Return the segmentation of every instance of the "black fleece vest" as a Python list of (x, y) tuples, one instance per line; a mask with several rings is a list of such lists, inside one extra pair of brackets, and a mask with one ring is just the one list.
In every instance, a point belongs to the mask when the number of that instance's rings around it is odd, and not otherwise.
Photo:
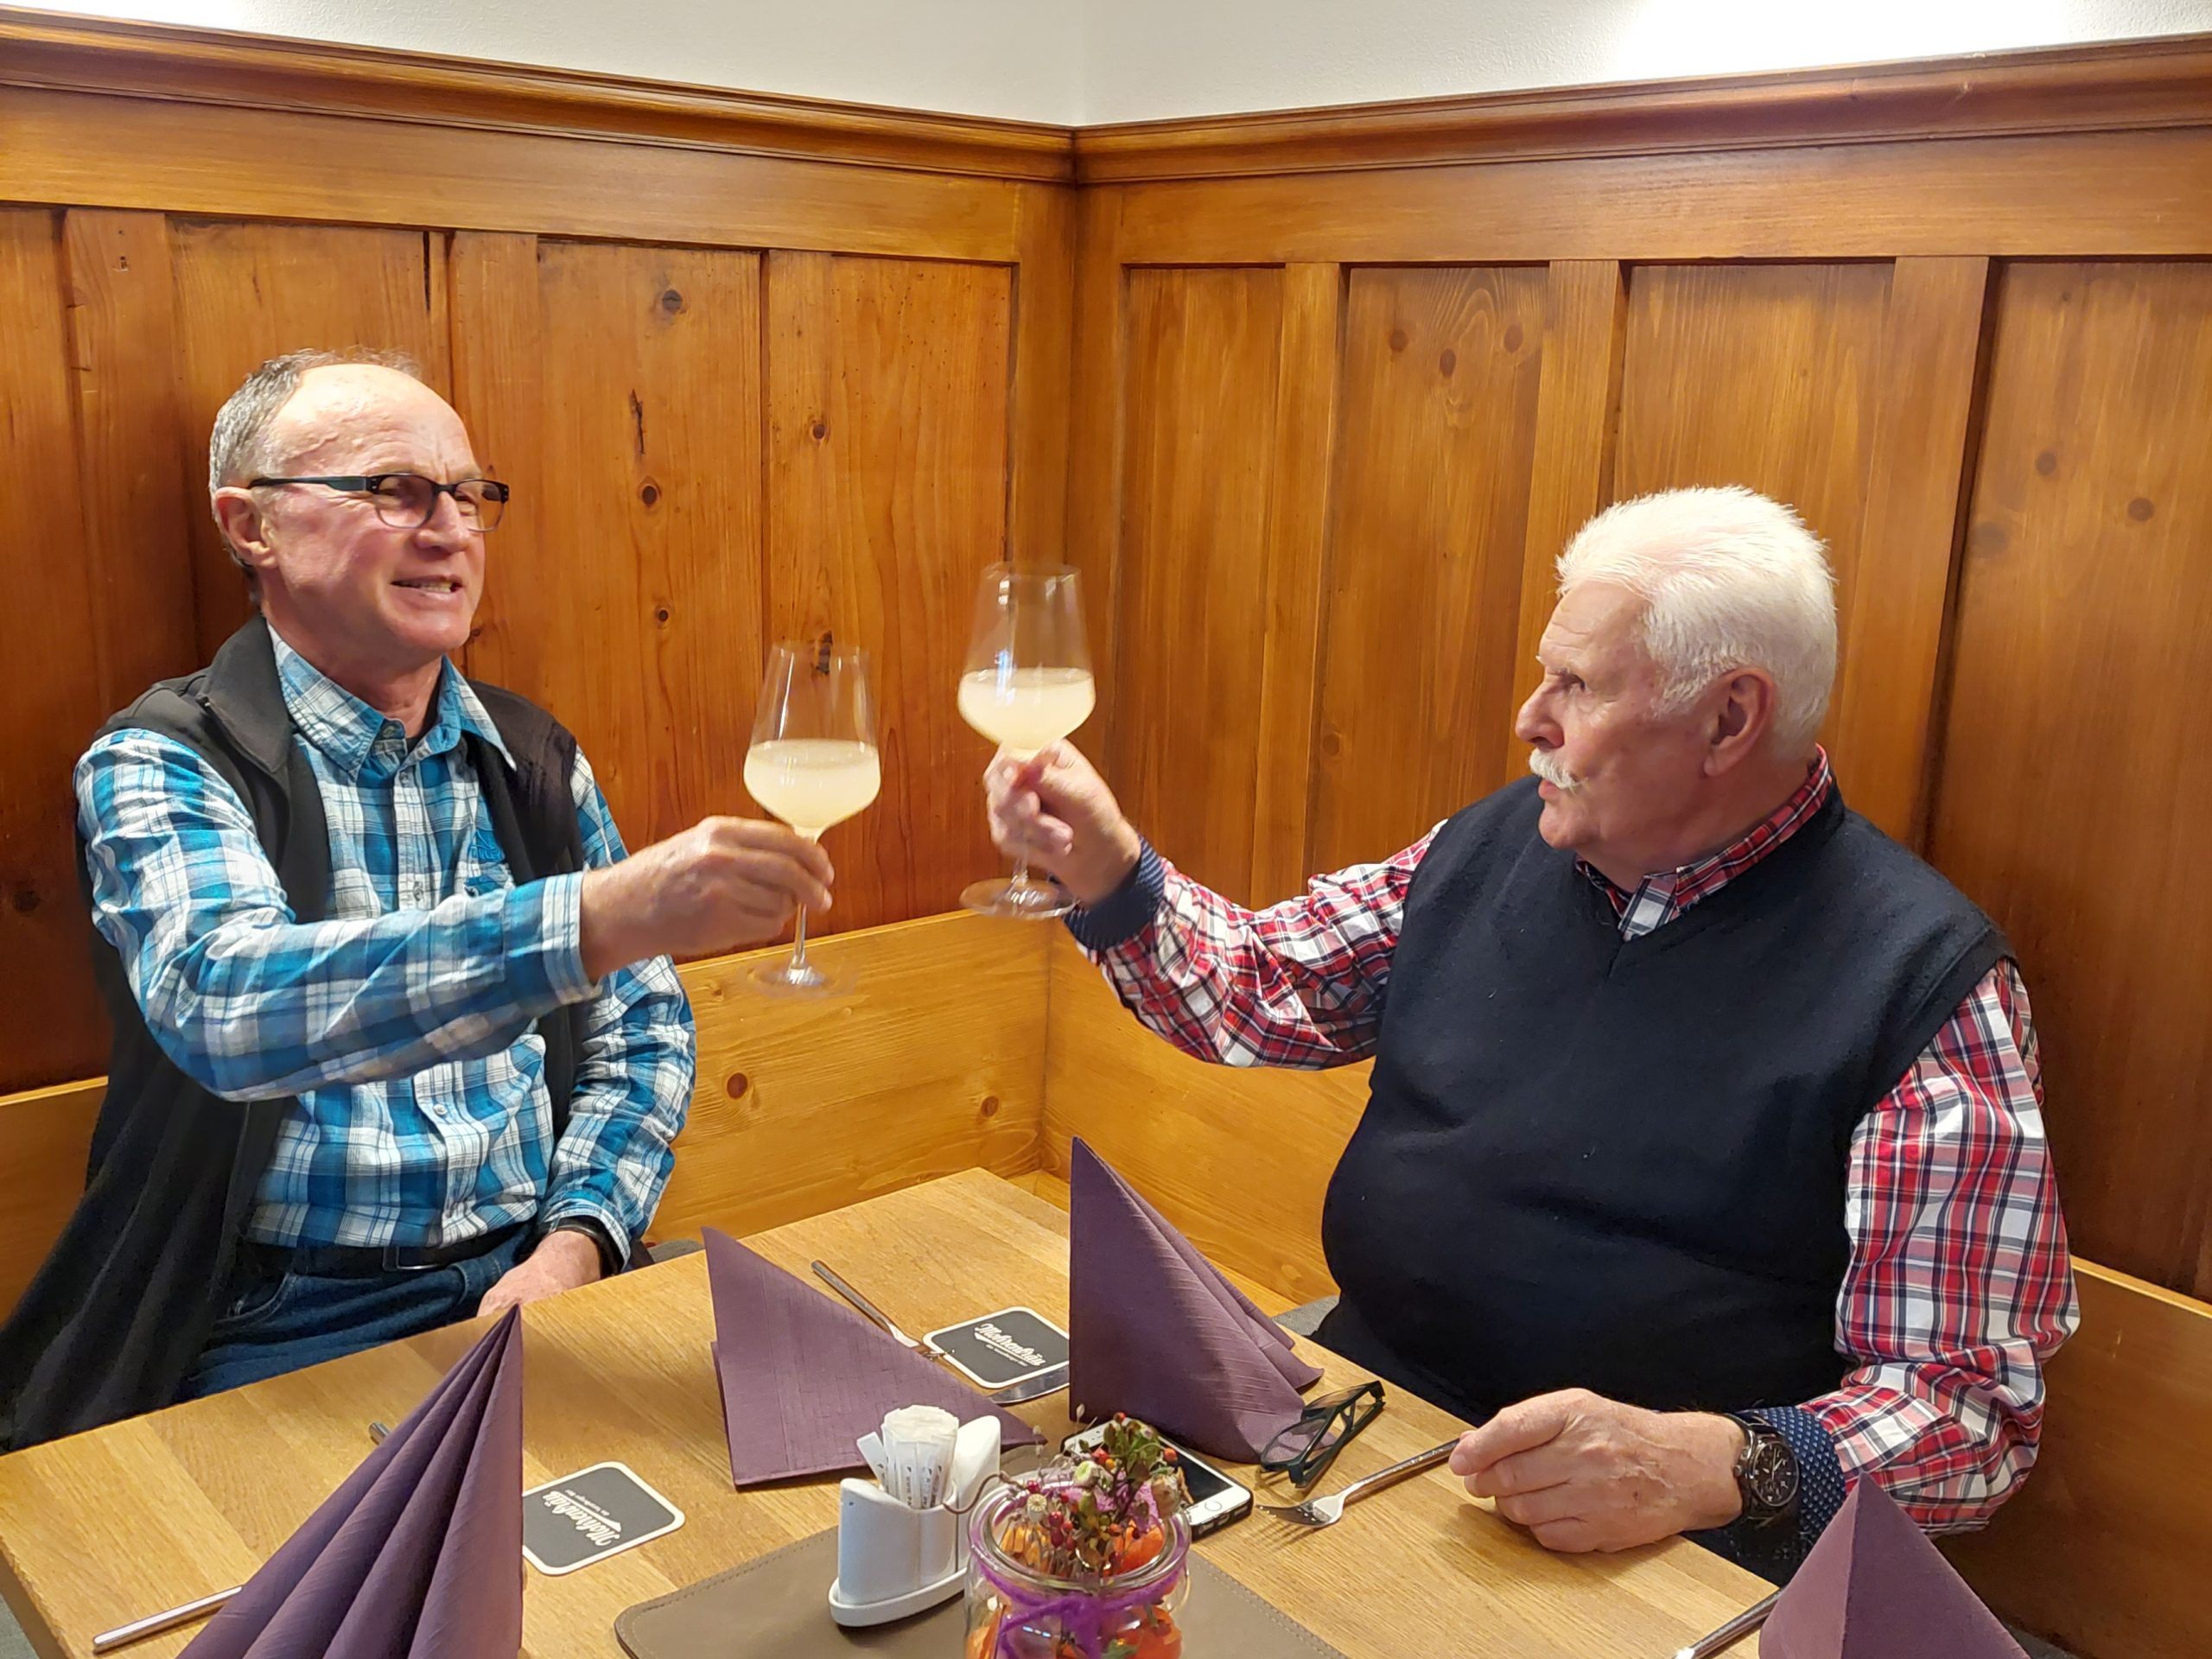
[[(117, 953), (95, 933), (94, 969), (113, 1030), (107, 1090), (95, 1129), (84, 1194), (55, 1247), (0, 1332), (0, 1448), (15, 1449), (167, 1405), (195, 1361), (222, 1305), (242, 1230), (290, 1100), (230, 1101), (205, 1091), (165, 1057), (146, 1027)], [(202, 755), (247, 805), (297, 921), (325, 916), (331, 868), (327, 830), (314, 774), (295, 740), (266, 625), (256, 615), (226, 642), (207, 670), (156, 684), (101, 729), (153, 729)], [(517, 763), (512, 779), (496, 750), (471, 733), (467, 753), (515, 884), (583, 868), (581, 830), (569, 788), (576, 743), (549, 715), (512, 692), (474, 685)], [(582, 1032), (582, 1005), (539, 1021), (556, 1137), (565, 1123)]]
[(1935, 872), (1832, 797), (1789, 841), (1719, 891), (1649, 935), (1624, 941), (1605, 895), (1535, 832), (1541, 805), (1530, 779), (1465, 809), (1438, 834), (1413, 881), (1390, 976), (1370, 1104), (1327, 1190), (1323, 1242), (1344, 1298), (1321, 1339), (1471, 1418), (1554, 1388), (1579, 1387), (1654, 1408), (1735, 1409), (1799, 1402), (1835, 1387), (1847, 1363), (1834, 1348), (1835, 1305), (1850, 1251), (1844, 1218), (1848, 1150), (1854, 1131), (2008, 947), (1993, 924)]

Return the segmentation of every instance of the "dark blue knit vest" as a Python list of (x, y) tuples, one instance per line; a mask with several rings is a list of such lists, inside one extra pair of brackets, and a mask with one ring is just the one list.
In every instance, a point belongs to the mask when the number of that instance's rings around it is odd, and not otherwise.
[(1725, 1409), (1798, 1402), (1834, 1387), (1848, 1363), (1834, 1349), (1834, 1308), (1850, 1251), (1845, 1215), (1848, 1149), (1854, 1131), (2008, 947), (1993, 925), (1935, 872), (1832, 797), (1789, 841), (1719, 891), (1651, 933), (1624, 942), (1606, 897), (1535, 831), (1541, 804), (1532, 779), (1461, 810), (1439, 832), (1414, 878), (1391, 971), (1370, 1102), (1327, 1191), (1323, 1240), (1344, 1300), (1320, 1337), (1351, 1357), (1470, 1417), (1548, 1389), (1577, 1386), (1656, 1408)]

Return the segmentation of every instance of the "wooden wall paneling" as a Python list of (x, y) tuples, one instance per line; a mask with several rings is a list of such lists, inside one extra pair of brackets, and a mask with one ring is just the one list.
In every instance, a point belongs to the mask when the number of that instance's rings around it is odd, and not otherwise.
[(1317, 869), (1385, 857), (1505, 779), (1496, 732), (1510, 722), (1527, 514), (1534, 466), (1548, 276), (1541, 267), (1364, 269), (1351, 274), (1347, 307), (1339, 467), (1326, 587), (1312, 854)]
[[(104, 1076), (89, 1080), (41, 1088), (0, 1097), (0, 1145), (6, 1152), (0, 1162), (0, 1320), (5, 1319), (36, 1273), (76, 1205), (84, 1187), (93, 1128), (106, 1088)], [(97, 1070), (105, 1062), (104, 1055), (93, 1063)]]
[(1276, 453), (1267, 534), (1267, 582), (1257, 766), (1254, 780), (1251, 902), (1266, 905), (1300, 893), (1307, 874), (1319, 674), (1322, 582), (1326, 566), (1344, 310), (1344, 275), (1334, 264), (1300, 264), (1286, 269), (1275, 425)]
[(768, 618), (776, 636), (810, 639), (827, 629), (874, 652), (884, 789), (875, 806), (826, 837), (840, 879), (826, 927), (851, 927), (935, 911), (953, 901), (963, 882), (993, 868), (979, 779), (992, 747), (959, 719), (955, 701), (979, 571), (1006, 550), (1013, 281), (1006, 267), (775, 253), (768, 260)]
[(1007, 514), (1008, 556), (1020, 563), (1052, 563), (1066, 562), (1066, 508), (1071, 406), (1077, 197), (1069, 188), (1038, 185), (1025, 187), (1020, 195), (1018, 262), (1014, 281), (1011, 447)]
[(2004, 271), (1957, 613), (1929, 856), (2003, 926), (2018, 953), (2037, 1016), (2050, 1134), (2075, 1249), (2174, 1288), (2212, 1294), (2204, 1259), (2212, 1133), (2204, 1092), (2212, 1071), (2212, 891), (2201, 878), (2206, 823), (2212, 817), (2212, 753), (2202, 734), (2202, 686), (2212, 678), (2212, 569), (2203, 531), (2212, 504), (2212, 264), (2016, 264)]
[[(1836, 574), (1840, 627), (1848, 635), (1881, 378), (1891, 270), (1887, 264), (1773, 265), (1640, 267), (1630, 273), (1618, 435), (1611, 491), (1617, 500), (1679, 486), (1741, 484), (1790, 504), (1827, 543)], [(1835, 758), (1847, 798), (1852, 786), (1848, 756)], [(1833, 704), (1824, 734), (1831, 741), (1839, 726), (1840, 702)]]
[[(1542, 356), (1513, 663), (1512, 707), (1516, 714), (1541, 678), (1535, 656), (1557, 598), (1556, 560), (1576, 531), (1610, 499), (1625, 334), (1626, 289), (1623, 267), (1614, 260), (1553, 261), (1547, 272)], [(1516, 777), (1527, 763), (1528, 749), (1512, 732), (1510, 719), (1499, 736), (1505, 757), (1502, 777)]]
[(1980, 386), (1989, 261), (1977, 257), (1899, 259), (1891, 277), (1873, 444), (1848, 627), (1841, 632), (1832, 742), (1838, 767), (1848, 767), (1852, 805), (1897, 840), (1917, 846), (1923, 830), (1930, 731), (1954, 578), (1976, 397)]
[(2212, 255), (2212, 126), (2173, 130), (1658, 156), (1642, 155), (1122, 185), (1122, 247), (1130, 260), (1178, 264), (1334, 259), (1361, 264), (1497, 263), (1588, 258), (1635, 261), (1865, 259), (1979, 252), (1994, 257)]
[(1259, 755), (1269, 552), (1266, 533), (1278, 449), (1275, 434), (1284, 286), (1280, 269), (1138, 270), (1129, 275), (1122, 534), (1118, 572), (1114, 766), (1108, 774), (1124, 806), (1169, 859), (1205, 883), (1240, 900), (1249, 893), (1253, 857), (1252, 800)]
[(1125, 425), (1126, 274), (1118, 252), (1120, 192), (1090, 189), (1079, 194), (1071, 366), (1073, 397), (1066, 495), (1066, 561), (1081, 570), (1097, 697), (1092, 715), (1071, 740), (1102, 767), (1110, 762), (1116, 702), (1122, 492), (1120, 483)]
[(10, 141), (0, 151), (0, 200), (46, 200), (213, 217), (246, 213), (276, 219), (475, 230), (731, 247), (775, 246), (963, 259), (1007, 260), (1016, 256), (1017, 182), (581, 137), (483, 130), (269, 109), (248, 109), (0, 86), (0, 119)]
[[(741, 768), (759, 680), (761, 591), (760, 278), (759, 257), (721, 251), (541, 241), (537, 245), (542, 385), (538, 456), (543, 501), (529, 569), (509, 569), (501, 646), (513, 687), (542, 702), (578, 734), (632, 848), (677, 833), (708, 814), (743, 810)], [(532, 584), (526, 613), (516, 601)]]
[[(444, 321), (443, 286), (443, 239), (413, 232), (340, 226), (171, 220), (187, 476), (205, 479), (210, 426), (219, 408), (250, 372), (270, 357), (299, 349), (363, 346), (403, 352), (416, 360), (429, 383), (442, 391), (449, 384)], [(250, 612), (245, 585), (212, 520), (204, 510), (191, 513), (199, 662), (205, 662)]]
[(204, 485), (184, 475), (177, 380), (175, 293), (167, 226), (159, 214), (74, 209), (63, 216), (63, 242), (84, 528), (82, 553), (92, 577), (93, 633), (103, 703), (118, 709), (153, 682), (198, 666), (189, 520), (207, 511)]
[(79, 505), (80, 471), (72, 405), (60, 218), (48, 209), (0, 209), (0, 318), (6, 319), (5, 346), (0, 346), (0, 478), (7, 480), (10, 606), (0, 634), (10, 684), (0, 718), (0, 1004), (9, 1011), (9, 1041), (0, 1045), (0, 1088), (52, 1082), (98, 1067), (105, 1031), (90, 979), (89, 931), (79, 895), (73, 848), (73, 765), (107, 710), (89, 637), (94, 629), (95, 570), (84, 555), (86, 531)]
[(507, 482), (514, 492), (509, 508), (486, 545), (486, 583), (463, 661), (469, 675), (503, 685), (530, 671), (536, 657), (531, 644), (574, 586), (574, 576), (556, 573), (547, 564), (549, 537), (554, 530), (541, 462), (544, 357), (537, 239), (531, 236), (462, 232), (450, 237), (447, 263), (454, 405), (467, 427), (477, 461), (488, 476)]

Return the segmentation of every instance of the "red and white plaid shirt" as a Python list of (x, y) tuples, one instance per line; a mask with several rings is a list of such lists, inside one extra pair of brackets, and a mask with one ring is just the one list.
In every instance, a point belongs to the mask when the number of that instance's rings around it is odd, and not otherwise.
[[(1847, 1480), (1870, 1474), (1923, 1527), (1939, 1532), (1985, 1522), (2033, 1464), (2043, 1412), (2042, 1364), (2079, 1323), (2067, 1243), (2043, 1124), (2040, 1069), (2026, 989), (2009, 959), (1984, 976), (1905, 1075), (1859, 1126), (1852, 1147), (1845, 1218), (1853, 1249), (1836, 1306), (1836, 1345), (1858, 1361), (1835, 1390), (1803, 1404), (1829, 1435)], [(1230, 1065), (1319, 1068), (1356, 1062), (1374, 1052), (1407, 891), (1432, 839), (1427, 836), (1392, 858), (1313, 879), (1304, 896), (1256, 912), (1227, 901), (1147, 855), (1139, 885), (1160, 884), (1150, 920), (1116, 944), (1099, 938), (1114, 899), (1075, 925), (1123, 1001), (1147, 1026), (1196, 1057)], [(1664, 925), (1780, 846), (1819, 810), (1834, 786), (1824, 752), (1799, 790), (1768, 818), (1720, 851), (1623, 892), (1586, 864), (1583, 872), (1609, 893), (1630, 938)]]

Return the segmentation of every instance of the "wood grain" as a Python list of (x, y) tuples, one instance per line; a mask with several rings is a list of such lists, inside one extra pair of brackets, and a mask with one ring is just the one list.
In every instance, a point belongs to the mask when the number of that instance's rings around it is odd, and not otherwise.
[(14, 524), (6, 540), (10, 601), (0, 631), (0, 655), (8, 664), (9, 691), (0, 709), (0, 752), (6, 771), (0, 790), (0, 1005), (8, 1009), (8, 1039), (0, 1082), (66, 1076), (78, 1057), (99, 1042), (104, 1028), (91, 995), (89, 938), (74, 863), (73, 765), (107, 710), (95, 653), (86, 646), (96, 629), (97, 567), (84, 556), (86, 530), (80, 512), (60, 216), (45, 209), (0, 209), (0, 467)]
[(84, 1191), (92, 1129), (105, 1090), (105, 1077), (0, 1096), (0, 1319), (4, 1319), (37, 1271)]
[(1092, 717), (1072, 737), (1077, 745), (1101, 764), (1111, 764), (1119, 680), (1116, 659), (1122, 581), (1122, 469), (1127, 435), (1127, 281), (1118, 245), (1120, 197), (1111, 191), (1079, 193), (1071, 380), (1073, 399), (1068, 462), (1066, 561), (1082, 572), (1096, 696)]
[(1946, 1541), (1945, 1551), (1980, 1592), (2018, 1626), (2088, 1659), (2193, 1659), (2212, 1649), (2212, 1602), (2195, 1590), (2212, 1541), (2212, 1513), (2199, 1484), (2178, 1473), (2207, 1466), (2212, 1450), (2212, 1307), (2077, 1258), (2075, 1264), (2083, 1319), (2080, 1333), (2049, 1363), (2046, 1425), (2032, 1477), (1985, 1532)]
[(509, 684), (551, 709), (578, 734), (629, 844), (637, 847), (680, 831), (710, 813), (747, 810), (741, 775), (760, 678), (761, 616), (761, 310), (759, 257), (729, 251), (539, 241), (536, 264), (542, 340), (536, 545), (503, 565), (499, 602), (501, 671)]
[(1065, 1179), (1071, 1138), (1080, 1135), (1141, 1188), (1210, 1258), (1299, 1303), (1335, 1290), (1319, 1247), (1319, 1220), (1327, 1180), (1367, 1102), (1368, 1064), (1322, 1072), (1220, 1067), (1192, 1058), (1137, 1026), (1070, 938), (1052, 944), (1042, 1167)]
[(1351, 277), (1345, 335), (1344, 413), (1325, 612), (1311, 867), (1322, 870), (1389, 856), (1453, 810), (1505, 782), (1496, 734), (1510, 726), (1530, 479), (1535, 464), (1548, 281), (1541, 268), (1362, 269)]
[(1019, 186), (1010, 181), (535, 133), (0, 87), (0, 200), (44, 200), (212, 216), (250, 213), (275, 218), (753, 248), (769, 246), (988, 260), (1014, 257)]
[[(0, 1459), (0, 1578), (53, 1652), (84, 1656), (91, 1632), (243, 1578), (366, 1455), (366, 1421), (398, 1421), (482, 1329), (467, 1324)], [(686, 1512), (686, 1525), (669, 1535), (573, 1575), (525, 1579), (524, 1654), (617, 1655), (612, 1621), (622, 1611), (835, 1523), (837, 1487), (829, 1479), (732, 1492), (715, 1376), (706, 1353), (712, 1326), (703, 1257), (696, 1255), (529, 1306), (524, 1311), (524, 1480), (541, 1483), (607, 1459), (620, 1459)], [(1758, 1580), (1679, 1540), (1615, 1558), (1549, 1556), (1440, 1471), (1404, 1484), (1363, 1510), (1360, 1522), (1311, 1536), (1250, 1521), (1205, 1542), (1202, 1551), (1352, 1659), (1402, 1659), (1446, 1630), (1478, 1630), (1497, 1651), (1560, 1659), (1668, 1652), (1759, 1597)], [(1065, 1319), (1065, 1217), (1044, 1201), (973, 1171), (755, 1236), (747, 1243), (788, 1271), (823, 1258), (877, 1296), (900, 1322), (924, 1330), (1014, 1300)], [(1452, 1433), (1458, 1423), (1412, 1396), (1394, 1392), (1388, 1411), (1341, 1456), (1342, 1476), (1363, 1475)], [(1069, 1429), (1063, 1394), (1020, 1409), (1055, 1440)], [(149, 1659), (169, 1659), (190, 1637), (183, 1631), (144, 1643)], [(1333, 1384), (1363, 1375), (1308, 1344)]]
[(1258, 766), (1268, 562), (1268, 526), (1277, 449), (1275, 430), (1283, 310), (1283, 273), (1263, 270), (1137, 270), (1129, 275), (1126, 447), (1118, 568), (1114, 764), (1109, 779), (1165, 856), (1216, 889), (1241, 899), (1249, 892), (1253, 861), (1252, 796)]
[(1008, 555), (1018, 563), (1068, 563), (1066, 512), (1071, 408), (1077, 199), (1072, 189), (1039, 185), (1025, 188), (1020, 198), (1018, 261), (1014, 276), (1012, 403), (1008, 416), (1012, 437), (1007, 517)]
[[(448, 383), (446, 334), (433, 315), (431, 291), (444, 289), (443, 244), (413, 232), (234, 222), (172, 221), (178, 365), (187, 477), (206, 480), (210, 429), (218, 409), (251, 372), (268, 358), (296, 350), (365, 347), (403, 353), (416, 360), (428, 384), (442, 391)], [(194, 664), (205, 663), (250, 612), (245, 584), (205, 509), (191, 514), (198, 652)]]
[(1269, 511), (1257, 768), (1253, 782), (1253, 855), (1249, 891), (1252, 903), (1267, 905), (1300, 892), (1307, 873), (1318, 701), (1320, 686), (1321, 591), (1329, 549), (1333, 455), (1337, 444), (1344, 277), (1334, 264), (1303, 264), (1286, 269)]
[[(1542, 356), (1513, 662), (1512, 705), (1516, 712), (1542, 677), (1535, 657), (1557, 597), (1556, 561), (1576, 531), (1610, 500), (1625, 334), (1626, 285), (1622, 265), (1610, 259), (1553, 262), (1547, 272)], [(1518, 776), (1529, 753), (1508, 724), (1500, 736), (1504, 753), (1502, 776)]]
[(2212, 896), (2197, 876), (2212, 797), (2212, 753), (2200, 738), (2194, 689), (2212, 677), (2212, 575), (2202, 527), (2212, 519), (2212, 410), (2197, 391), (2212, 374), (2212, 268), (2202, 264), (2062, 264), (2011, 267), (2000, 284), (1986, 414), (1960, 591), (1929, 856), (2007, 930), (2036, 1001), (2053, 1141), (2075, 1247), (2154, 1282), (2198, 1288), (2212, 1177), (2212, 1122), (2202, 1105), (2212, 1070)]
[(1860, 543), (1847, 629), (1841, 633), (1832, 745), (1839, 766), (1849, 766), (1851, 805), (1899, 841), (1918, 846), (1924, 829), (1930, 735), (1962, 522), (1968, 445), (1983, 362), (1989, 261), (1978, 257), (1900, 259), (1893, 271)]
[(1418, 99), (1353, 106), (1205, 116), (1081, 128), (1074, 134), (1077, 175), (1084, 183), (1432, 165), (1458, 162), (1821, 146), (1927, 137), (1957, 137), (2200, 125), (2212, 76), (2212, 41), (2202, 35), (1915, 61)]
[(103, 704), (118, 709), (156, 680), (197, 667), (191, 549), (187, 525), (205, 499), (184, 473), (177, 389), (174, 285), (167, 228), (159, 214), (86, 210), (64, 214), (63, 240), (85, 558), (92, 579), (94, 646)]
[(1005, 553), (1007, 534), (1013, 283), (1003, 267), (775, 254), (769, 262), (767, 613), (772, 636), (805, 639), (826, 632), (872, 650), (878, 700), (883, 791), (872, 809), (831, 831), (824, 842), (839, 871), (836, 907), (823, 921), (833, 929), (934, 912), (954, 901), (963, 883), (994, 869), (980, 780), (993, 747), (959, 720), (955, 702), (978, 575)]
[[(1745, 485), (1793, 506), (1828, 547), (1841, 631), (1849, 631), (1877, 408), (1891, 272), (1881, 265), (1641, 267), (1630, 283), (1618, 436), (1612, 487), (1616, 500), (1689, 485)], [(1838, 753), (1834, 760), (1847, 797), (1852, 756)], [(1837, 727), (1836, 704), (1823, 734), (1832, 741)]]
[(0, 6), (0, 84), (118, 92), (136, 98), (261, 108), (304, 108), (461, 128), (499, 127), (913, 168), (1027, 179), (1065, 179), (1071, 173), (1071, 134), (1063, 126), (678, 84), (535, 65), (493, 63), (445, 53), (414, 52), (235, 32), (70, 17)]

